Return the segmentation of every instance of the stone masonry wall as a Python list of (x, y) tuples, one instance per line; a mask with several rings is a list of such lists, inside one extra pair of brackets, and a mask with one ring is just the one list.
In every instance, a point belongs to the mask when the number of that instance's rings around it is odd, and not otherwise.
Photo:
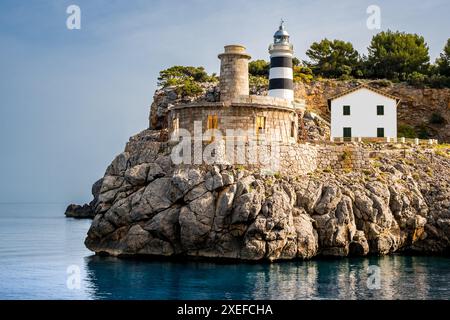
[(322, 145), (318, 147), (318, 152), (317, 156), (318, 168), (323, 170), (330, 169), (336, 170), (343, 169), (361, 169), (368, 168), (370, 164), (369, 161), (369, 152), (362, 148), (357, 145), (347, 144), (342, 144), (338, 145)]
[[(171, 113), (170, 126), (169, 130), (172, 130), (174, 119), (178, 119), (178, 128), (187, 129), (193, 136), (194, 132), (194, 121), (202, 121), (202, 133), (207, 130), (208, 115), (217, 115), (218, 119), (218, 129), (224, 136), (227, 129), (240, 130), (247, 132), (251, 132), (256, 136), (256, 116), (262, 116), (266, 117), (266, 128), (264, 133), (258, 133), (258, 137), (261, 139), (280, 141), (284, 143), (295, 143), (297, 138), (298, 119), (295, 112), (281, 109), (267, 108), (263, 106), (258, 106), (252, 107), (248, 105), (242, 106), (219, 106), (213, 103), (209, 105), (205, 103), (200, 106), (195, 106), (178, 109), (174, 109)], [(292, 122), (295, 124), (294, 137), (291, 137), (291, 130)]]
[[(267, 144), (257, 145), (253, 143), (248, 143), (229, 149), (223, 141), (215, 145), (213, 153), (209, 159), (210, 151), (214, 148), (209, 148), (210, 142), (203, 141), (195, 145), (193, 141), (189, 150), (191, 155), (189, 164), (209, 164), (205, 161), (215, 161), (216, 164), (221, 164), (241, 166), (253, 171), (259, 171), (263, 173), (281, 174), (287, 176), (301, 176), (317, 170), (362, 170), (370, 167), (369, 159), (373, 156), (370, 151), (356, 144), (339, 144), (319, 145), (307, 143), (299, 144)], [(171, 142), (172, 146), (176, 146), (177, 142)]]
[(299, 144), (280, 147), (280, 172), (287, 175), (297, 175), (306, 174), (318, 170), (340, 170), (347, 169), (360, 170), (369, 167), (369, 152), (358, 145), (346, 144), (315, 145), (307, 143), (303, 144)]

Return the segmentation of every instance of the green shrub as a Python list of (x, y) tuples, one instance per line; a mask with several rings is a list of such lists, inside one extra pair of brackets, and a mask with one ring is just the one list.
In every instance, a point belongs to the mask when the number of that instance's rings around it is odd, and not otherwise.
[(311, 69), (309, 67), (301, 65), (297, 65), (293, 67), (293, 81), (296, 82), (306, 82), (306, 83), (310, 82), (313, 78), (313, 73)]
[(417, 134), (414, 128), (411, 126), (404, 124), (398, 126), (397, 135), (398, 137), (411, 138), (416, 138), (417, 136)]
[(260, 60), (255, 60), (250, 62), (249, 65), (249, 74), (250, 76), (263, 77), (268, 78), (269, 74), (270, 65), (267, 61), (259, 59)]
[(269, 82), (268, 78), (260, 76), (256, 76), (250, 75), (249, 78), (249, 83), (250, 87), (257, 87), (257, 88), (266, 86), (267, 88), (269, 83)]
[(179, 96), (186, 97), (193, 97), (198, 95), (202, 93), (203, 91), (202, 87), (196, 82), (195, 82), (191, 80), (187, 79), (182, 84), (177, 87), (176, 91)]
[(433, 75), (428, 78), (428, 85), (433, 88), (450, 88), (450, 77), (448, 77), (440, 75)]
[(413, 72), (407, 76), (407, 80), (408, 84), (415, 86), (422, 86), (426, 83), (427, 79), (427, 76), (421, 73), (415, 71)]
[(364, 73), (363, 71), (358, 69), (358, 70), (355, 71), (355, 76), (358, 78), (362, 78), (364, 77)]
[(445, 123), (445, 119), (444, 118), (441, 114), (437, 113), (433, 113), (430, 118), (430, 123), (433, 124), (443, 124)]
[(345, 161), (350, 160), (351, 156), (351, 152), (347, 150), (345, 150), (342, 155), (342, 160)]
[(380, 87), (390, 87), (392, 86), (392, 82), (390, 80), (384, 79), (378, 79), (380, 80), (375, 80), (370, 82), (370, 85), (372, 85)]
[(418, 127), (417, 136), (420, 139), (426, 139), (430, 138), (430, 133), (428, 131), (427, 127), (423, 124)]

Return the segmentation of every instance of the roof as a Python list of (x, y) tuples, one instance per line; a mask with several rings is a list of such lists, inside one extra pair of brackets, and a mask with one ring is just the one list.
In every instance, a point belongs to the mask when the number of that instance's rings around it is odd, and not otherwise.
[(289, 36), (288, 32), (285, 29), (284, 25), (284, 21), (282, 19), (278, 30), (275, 32), (274, 37), (278, 37)]
[(328, 100), (328, 104), (329, 108), (331, 105), (331, 101), (356, 91), (364, 88), (384, 96), (389, 98), (392, 99), (396, 100), (396, 104), (397, 106), (401, 99), (397, 97), (389, 94), (383, 91), (370, 86), (366, 84), (362, 84), (360, 85), (355, 87), (344, 91), (329, 98)]

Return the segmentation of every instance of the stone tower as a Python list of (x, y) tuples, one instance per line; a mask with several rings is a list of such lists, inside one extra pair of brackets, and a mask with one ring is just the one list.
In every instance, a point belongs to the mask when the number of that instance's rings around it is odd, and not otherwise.
[(279, 28), (274, 35), (274, 42), (269, 46), (270, 60), (269, 85), (269, 96), (281, 98), (285, 99), (292, 102), (294, 98), (293, 83), (293, 67), (292, 63), (293, 53), (293, 46), (289, 42), (289, 35), (284, 26), (284, 22), (281, 21)]
[(249, 85), (248, 66), (248, 62), (251, 57), (246, 52), (244, 46), (238, 45), (228, 45), (224, 47), (225, 51), (217, 57), (221, 60), (220, 75), (220, 82), (219, 86), (220, 90), (220, 101), (229, 101), (242, 95), (249, 95)]

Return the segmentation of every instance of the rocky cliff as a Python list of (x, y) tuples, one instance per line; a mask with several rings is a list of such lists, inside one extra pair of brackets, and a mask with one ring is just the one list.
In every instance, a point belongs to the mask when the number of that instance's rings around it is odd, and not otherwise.
[[(123, 152), (114, 159), (103, 177), (93, 187), (94, 200), (86, 206), (69, 205), (66, 215), (80, 217), (95, 217), (84, 243), (93, 252), (118, 256), (164, 256), (226, 258), (249, 260), (307, 259), (316, 256), (342, 256), (410, 252), (428, 254), (448, 254), (450, 242), (450, 149), (440, 146), (431, 148), (410, 146), (404, 150), (393, 147), (390, 151), (379, 145), (365, 147), (372, 154), (369, 167), (353, 170), (320, 169), (306, 174), (283, 176), (279, 174), (268, 176), (241, 166), (218, 165), (174, 166), (169, 156), (172, 146), (167, 140), (167, 108), (178, 103), (198, 101), (218, 101), (220, 94), (216, 84), (202, 84), (204, 92), (195, 97), (180, 97), (175, 87), (156, 91), (149, 118), (150, 129), (131, 137)], [(399, 108), (399, 121), (415, 126), (425, 126), (442, 141), (449, 138), (449, 90), (419, 89), (400, 84), (375, 83), (375, 86), (400, 97), (403, 101)], [(301, 114), (304, 121), (299, 136), (307, 140), (326, 139), (330, 130), (315, 114), (328, 118), (327, 98), (358, 84), (353, 81), (336, 81), (328, 80), (296, 85), (296, 96), (307, 100), (308, 110)], [(440, 113), (444, 123), (434, 124), (428, 121), (431, 113)], [(251, 88), (252, 94), (267, 94), (260, 88)]]
[(317, 256), (341, 256), (411, 252), (431, 254), (449, 253), (450, 241), (450, 168), (449, 151), (416, 148), (403, 152), (380, 153), (372, 159), (370, 169), (347, 171), (318, 170), (307, 175), (291, 176), (267, 176), (238, 167), (222, 165), (174, 166), (169, 156), (170, 144), (161, 140), (161, 131), (145, 130), (130, 139), (123, 153), (117, 156), (108, 168), (102, 181), (95, 207), (96, 214), (85, 241), (86, 246), (92, 251), (117, 256), (142, 255), (223, 258), (250, 260), (308, 259)]

